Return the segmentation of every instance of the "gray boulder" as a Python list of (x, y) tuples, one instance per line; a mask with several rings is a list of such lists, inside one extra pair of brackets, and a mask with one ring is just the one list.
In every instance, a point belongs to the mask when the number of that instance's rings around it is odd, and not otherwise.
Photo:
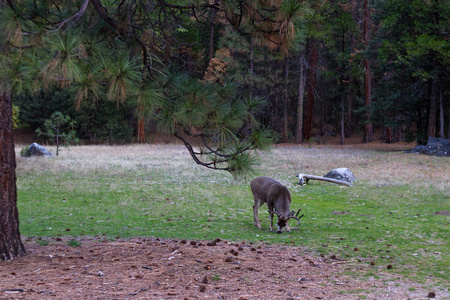
[(355, 181), (356, 181), (356, 179), (351, 171), (347, 168), (337, 168), (324, 175), (324, 177), (329, 178), (335, 179), (348, 182), (351, 183)]
[(40, 156), (49, 157), (53, 156), (53, 154), (43, 146), (36, 143), (34, 143), (29, 146), (29, 152), (30, 156)]
[(410, 152), (413, 153), (419, 153), (429, 155), (439, 156), (450, 157), (450, 139), (440, 138), (429, 137), (428, 142), (426, 146), (422, 145), (418, 145)]

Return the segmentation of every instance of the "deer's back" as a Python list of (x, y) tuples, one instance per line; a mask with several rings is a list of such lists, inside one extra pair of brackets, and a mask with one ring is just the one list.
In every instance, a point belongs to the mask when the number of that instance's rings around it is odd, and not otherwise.
[(283, 185), (277, 181), (271, 178), (267, 177), (256, 177), (251, 183), (251, 188), (253, 195), (257, 197), (265, 202), (271, 202), (281, 197), (286, 197), (290, 202), (290, 194), (288, 189)]

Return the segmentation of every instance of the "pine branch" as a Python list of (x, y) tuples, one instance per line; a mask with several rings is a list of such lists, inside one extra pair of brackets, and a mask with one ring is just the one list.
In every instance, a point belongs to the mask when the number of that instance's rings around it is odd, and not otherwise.
[(85, 12), (87, 8), (88, 4), (90, 0), (85, 0), (81, 7), (79, 11), (67, 19), (57, 24), (56, 28), (59, 30), (67, 23), (70, 22), (70, 23), (67, 29), (70, 29), (76, 21), (78, 21)]
[[(127, 33), (125, 32), (117, 26), (117, 22), (112, 18), (109, 15), (105, 8), (102, 4), (100, 0), (89, 0), (93, 5), (95, 10), (102, 19), (109, 25), (125, 38), (127, 37)], [(148, 64), (148, 59), (149, 55), (148, 50), (146, 45), (139, 37), (134, 34), (133, 33), (133, 38), (139, 43), (142, 49), (143, 57), (143, 63), (147, 68), (150, 73), (151, 71), (151, 65)]]
[(234, 169), (229, 167), (217, 167), (216, 165), (219, 163), (224, 163), (228, 161), (229, 160), (223, 160), (206, 163), (202, 161), (197, 157), (198, 153), (194, 151), (193, 147), (186, 139), (181, 136), (176, 132), (175, 131), (174, 135), (183, 142), (185, 146), (188, 150), (191, 156), (196, 163), (207, 168), (213, 169), (216, 170), (222, 170), (232, 172), (234, 171)]

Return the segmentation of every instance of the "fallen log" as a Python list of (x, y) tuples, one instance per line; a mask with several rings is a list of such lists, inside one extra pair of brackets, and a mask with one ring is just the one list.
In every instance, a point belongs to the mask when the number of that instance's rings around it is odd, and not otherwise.
[(319, 176), (304, 174), (298, 174), (299, 181), (298, 185), (306, 185), (309, 181), (310, 180), (316, 180), (330, 182), (343, 185), (350, 186), (351, 186), (351, 183), (344, 181), (330, 178)]

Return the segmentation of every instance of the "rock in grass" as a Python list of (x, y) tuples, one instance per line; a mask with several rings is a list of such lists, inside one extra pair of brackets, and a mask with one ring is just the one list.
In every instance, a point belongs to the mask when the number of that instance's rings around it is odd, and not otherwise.
[(351, 183), (355, 181), (356, 181), (356, 179), (351, 171), (347, 168), (336, 168), (338, 169), (334, 169), (325, 175), (324, 176), (324, 177), (344, 181)]
[(29, 152), (30, 156), (40, 156), (49, 157), (53, 156), (53, 154), (43, 146), (36, 143), (34, 143), (29, 146)]
[(426, 146), (422, 145), (418, 145), (410, 152), (413, 153), (419, 153), (429, 155), (448, 157), (450, 157), (450, 139), (429, 137), (428, 142)]

